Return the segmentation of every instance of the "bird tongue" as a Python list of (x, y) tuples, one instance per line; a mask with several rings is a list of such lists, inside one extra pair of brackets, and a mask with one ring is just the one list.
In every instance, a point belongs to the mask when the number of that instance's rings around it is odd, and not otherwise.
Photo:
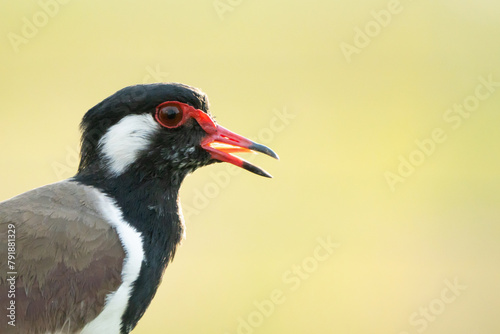
[(248, 139), (230, 131), (220, 125), (216, 125), (216, 131), (208, 134), (208, 136), (203, 139), (201, 146), (210, 153), (212, 158), (224, 162), (230, 163), (264, 177), (272, 177), (269, 173), (243, 159), (242, 159), (230, 153), (245, 152), (259, 152), (265, 154), (274, 158), (279, 159), (276, 153), (266, 146), (256, 143)]

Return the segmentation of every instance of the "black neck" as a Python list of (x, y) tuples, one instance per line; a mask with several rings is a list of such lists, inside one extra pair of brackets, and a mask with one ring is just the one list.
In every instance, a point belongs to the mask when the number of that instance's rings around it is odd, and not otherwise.
[(184, 230), (179, 213), (178, 196), (180, 185), (185, 175), (164, 175), (160, 178), (154, 177), (152, 173), (142, 174), (136, 171), (130, 171), (114, 178), (99, 177), (99, 175), (82, 173), (75, 176), (74, 180), (84, 184), (96, 187), (114, 199), (123, 212), (124, 219), (142, 235), (145, 256), (139, 276), (135, 283), (125, 312), (122, 318), (122, 333), (129, 333), (135, 326), (146, 310), (155, 294), (160, 283), (164, 271), (169, 262), (173, 259), (177, 246), (181, 241)]

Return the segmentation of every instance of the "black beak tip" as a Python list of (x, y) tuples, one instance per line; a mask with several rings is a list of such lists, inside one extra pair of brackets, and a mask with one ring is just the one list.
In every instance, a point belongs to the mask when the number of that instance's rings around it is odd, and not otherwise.
[(261, 175), (264, 177), (269, 178), (273, 178), (273, 176), (268, 173), (263, 174), (265, 175)]
[(271, 152), (270, 156), (275, 159), (278, 160), (280, 160), (279, 156), (274, 152), (275, 151), (270, 150), (270, 154)]
[(257, 143), (253, 143), (250, 147), (247, 147), (251, 150), (265, 154), (269, 156), (278, 160), (279, 160), (279, 156), (272, 150), (266, 146)]
[(271, 178), (272, 178), (272, 175), (271, 175), (262, 169), (251, 164), (245, 161), (241, 167), (253, 173), (264, 177)]

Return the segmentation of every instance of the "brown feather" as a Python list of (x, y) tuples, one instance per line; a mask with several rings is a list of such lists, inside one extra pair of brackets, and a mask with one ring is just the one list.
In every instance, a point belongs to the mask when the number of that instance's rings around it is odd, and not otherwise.
[(121, 282), (121, 272), (125, 253), (115, 230), (101, 217), (95, 193), (95, 189), (69, 181), (65, 181), (33, 190), (0, 204), (0, 308), (5, 311), (10, 302), (8, 295), (7, 272), (12, 271), (7, 268), (7, 236), (9, 224), (15, 224), (16, 247), (15, 272), (16, 270), (16, 327), (8, 325), (9, 320), (4, 314), (0, 318), (0, 333), (42, 334), (58, 331), (65, 333), (74, 333), (79, 331), (104, 309), (106, 295), (117, 290)]

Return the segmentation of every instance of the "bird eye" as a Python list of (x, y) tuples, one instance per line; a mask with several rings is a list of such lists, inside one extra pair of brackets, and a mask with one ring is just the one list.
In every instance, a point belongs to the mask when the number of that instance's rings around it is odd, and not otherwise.
[(178, 107), (174, 105), (167, 105), (158, 109), (156, 116), (157, 119), (160, 124), (168, 128), (174, 128), (180, 125), (180, 124), (183, 119), (183, 114), (182, 110)]

